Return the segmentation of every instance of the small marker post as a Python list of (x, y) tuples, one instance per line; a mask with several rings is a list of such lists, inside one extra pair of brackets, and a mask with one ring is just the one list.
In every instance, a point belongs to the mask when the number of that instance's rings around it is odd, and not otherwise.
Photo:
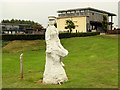
[(23, 59), (22, 61), (23, 52), (20, 56), (20, 79), (23, 79)]

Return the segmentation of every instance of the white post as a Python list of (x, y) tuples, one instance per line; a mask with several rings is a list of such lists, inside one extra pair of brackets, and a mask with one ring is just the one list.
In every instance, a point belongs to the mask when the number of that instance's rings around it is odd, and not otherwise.
[(23, 52), (20, 56), (20, 79), (23, 79), (23, 61), (22, 60)]

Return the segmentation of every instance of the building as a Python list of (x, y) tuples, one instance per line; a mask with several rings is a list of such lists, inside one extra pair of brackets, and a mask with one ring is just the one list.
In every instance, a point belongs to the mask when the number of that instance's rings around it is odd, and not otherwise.
[(23, 34), (27, 27), (28, 28), (31, 26), (27, 24), (22, 24), (8, 23), (1, 23), (0, 25), (2, 30), (2, 34), (21, 34), (22, 33)]
[(94, 32), (98, 31), (101, 32), (103, 31), (102, 28), (103, 15), (106, 16), (107, 20), (108, 24), (109, 22), (108, 29), (111, 30), (112, 30), (113, 20), (113, 16), (116, 16), (116, 14), (115, 14), (101, 10), (96, 9), (88, 7), (89, 8), (81, 8), (75, 9), (61, 10), (57, 11), (58, 15), (57, 20), (57, 27), (59, 31), (64, 32), (68, 31), (68, 29), (65, 29), (66, 24), (66, 20), (72, 20), (75, 25), (75, 30), (74, 28), (72, 32)]
[(32, 25), (28, 24), (22, 24), (8, 23), (0, 23), (0, 33), (5, 34), (44, 34), (45, 33), (45, 29), (44, 28), (39, 30), (37, 29), (33, 29)]
[(2, 30), (2, 34), (14, 34), (18, 32), (19, 30), (19, 25), (7, 23), (4, 23), (0, 24), (0, 26)]

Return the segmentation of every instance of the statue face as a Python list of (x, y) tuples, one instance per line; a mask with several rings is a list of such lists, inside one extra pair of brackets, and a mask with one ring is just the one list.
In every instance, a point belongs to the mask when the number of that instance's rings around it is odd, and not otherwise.
[(55, 23), (55, 19), (49, 19), (49, 25), (54, 25)]

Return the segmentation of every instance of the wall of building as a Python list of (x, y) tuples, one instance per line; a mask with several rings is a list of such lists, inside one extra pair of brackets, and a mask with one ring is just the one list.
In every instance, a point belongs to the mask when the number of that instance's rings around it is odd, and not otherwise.
[(57, 29), (61, 32), (66, 31), (66, 32), (70, 29), (65, 29), (66, 24), (66, 20), (72, 20), (73, 21), (75, 25), (75, 29), (72, 30), (72, 32), (77, 32), (75, 31), (80, 32), (86, 32), (86, 17), (84, 16), (80, 16), (78, 17), (63, 17), (57, 18)]
[(105, 15), (106, 16), (108, 21), (109, 21), (108, 14), (106, 14), (98, 12), (92, 11), (87, 12), (89, 13), (89, 20), (91, 21), (95, 21), (102, 22), (103, 20), (103, 15)]

